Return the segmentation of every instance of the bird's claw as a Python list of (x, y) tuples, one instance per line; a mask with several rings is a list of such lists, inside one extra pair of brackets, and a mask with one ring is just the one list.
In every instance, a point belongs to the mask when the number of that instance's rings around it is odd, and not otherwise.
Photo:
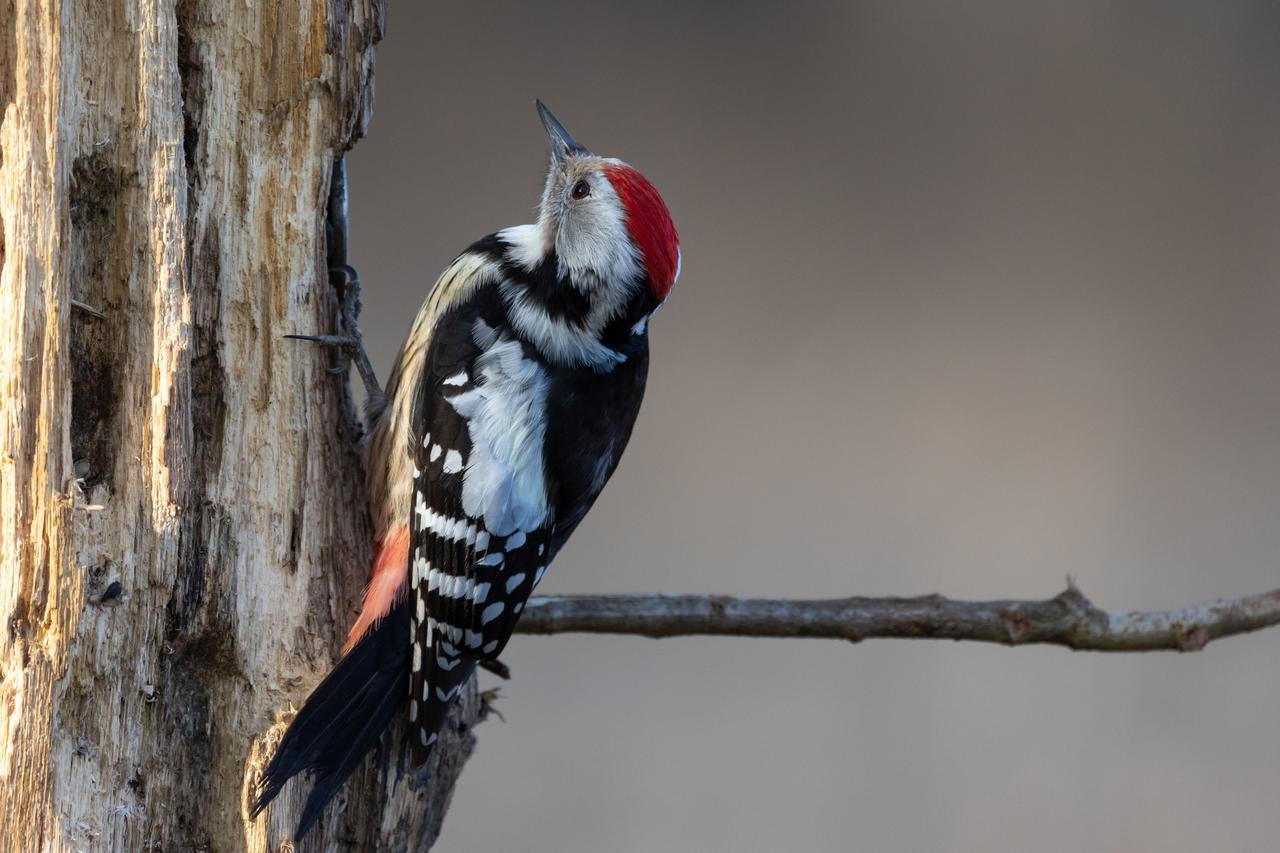
[(286, 339), (302, 340), (337, 349), (339, 354), (339, 364), (326, 372), (335, 375), (345, 375), (354, 363), (361, 376), (368, 398), (372, 401), (381, 401), (386, 398), (378, 383), (370, 361), (364, 349), (358, 319), (362, 304), (360, 298), (360, 283), (358, 273), (350, 265), (342, 264), (329, 269), (329, 281), (338, 293), (339, 307), (337, 319), (337, 333), (330, 335), (284, 335)]
[(353, 338), (340, 335), (309, 335), (287, 334), (283, 336), (285, 339), (302, 340), (319, 344), (324, 346), (339, 347), (354, 347), (359, 343)]
[(504, 680), (509, 680), (511, 676), (510, 668), (499, 660), (495, 659), (482, 659), (479, 663), (480, 667)]

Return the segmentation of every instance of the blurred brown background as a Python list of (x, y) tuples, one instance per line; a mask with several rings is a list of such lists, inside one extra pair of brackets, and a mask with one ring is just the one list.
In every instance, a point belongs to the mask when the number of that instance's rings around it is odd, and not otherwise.
[[(1051, 596), (1071, 574), (1101, 607), (1164, 608), (1280, 587), (1280, 10), (1265, 3), (625, 3), (393, 4), (378, 60), (376, 117), (351, 159), (353, 256), (366, 284), (365, 332), (383, 374), (437, 271), (477, 236), (530, 219), (544, 173), (545, 141), (531, 102), (543, 97), (585, 145), (638, 166), (663, 190), (683, 238), (684, 276), (653, 327), (653, 369), (646, 407), (619, 473), (548, 577), (543, 591), (694, 591), (803, 596), (944, 593), (962, 598)], [(458, 790), (440, 850), (709, 851), (1251, 851), (1274, 850), (1280, 833), (1280, 630), (1212, 644), (1203, 654), (1110, 656), (946, 643), (519, 637), (504, 656), (515, 676)]]

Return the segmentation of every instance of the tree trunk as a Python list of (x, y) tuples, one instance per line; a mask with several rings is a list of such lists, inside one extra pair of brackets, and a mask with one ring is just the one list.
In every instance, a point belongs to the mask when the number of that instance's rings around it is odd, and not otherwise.
[[(281, 4), (199, 0), (0, 0), (0, 264), (0, 848), (23, 850), (276, 850), (294, 825), (307, 785), (294, 783), (261, 820), (245, 820), (253, 783), (287, 717), (332, 664), (367, 577), (370, 535), (354, 418), (342, 382), (327, 373), (333, 356), (282, 334), (332, 330), (336, 302), (327, 281), (322, 223), (333, 161), (363, 133), (372, 105), (372, 61), (384, 11), (379, 0), (313, 0)], [(356, 775), (305, 845), (314, 849), (400, 849), (432, 842), (458, 770), (472, 746), (467, 725), (445, 740), (430, 787), (400, 773), (398, 743)], [(472, 721), (478, 704), (471, 694), (461, 716)]]

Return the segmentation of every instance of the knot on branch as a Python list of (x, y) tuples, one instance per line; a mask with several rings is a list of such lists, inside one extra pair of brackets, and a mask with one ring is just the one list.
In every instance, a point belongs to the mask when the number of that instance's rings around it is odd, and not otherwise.
[(1178, 649), (1182, 652), (1194, 652), (1202, 650), (1211, 638), (1209, 630), (1203, 625), (1194, 625), (1189, 627), (1181, 624), (1176, 624), (1175, 630), (1178, 641)]
[(1022, 609), (1016, 606), (1002, 608), (998, 613), (1007, 635), (1009, 644), (1018, 645), (1026, 640), (1030, 631), (1030, 620)]
[(1111, 631), (1111, 618), (1108, 613), (1097, 608), (1082, 592), (1072, 578), (1068, 577), (1068, 588), (1052, 599), (1052, 603), (1061, 610), (1062, 615), (1059, 619), (1061, 631), (1066, 638), (1065, 645), (1072, 648), (1090, 648), (1097, 637), (1106, 637)]
[(1053, 601), (1060, 605), (1069, 613), (1073, 615), (1088, 617), (1097, 612), (1095, 607), (1076, 585), (1073, 580), (1068, 578), (1068, 588), (1056, 596)]

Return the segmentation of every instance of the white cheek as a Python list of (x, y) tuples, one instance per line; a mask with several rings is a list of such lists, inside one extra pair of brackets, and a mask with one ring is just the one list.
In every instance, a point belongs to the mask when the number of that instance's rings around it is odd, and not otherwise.
[(623, 207), (616, 193), (606, 180), (593, 184), (594, 195), (588, 203), (579, 205), (567, 212), (557, 236), (556, 247), (562, 272), (575, 279), (600, 282), (608, 286), (630, 282), (639, 277), (641, 270), (640, 260), (627, 232)]

